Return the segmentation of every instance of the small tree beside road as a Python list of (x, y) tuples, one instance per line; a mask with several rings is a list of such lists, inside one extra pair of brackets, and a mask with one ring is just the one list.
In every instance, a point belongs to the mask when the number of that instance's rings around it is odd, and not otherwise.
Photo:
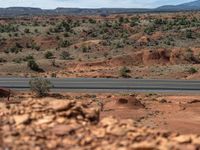
[(42, 97), (46, 95), (46, 94), (51, 90), (49, 89), (53, 87), (51, 83), (48, 79), (38, 78), (34, 78), (33, 80), (32, 78), (29, 82), (29, 84), (32, 92), (33, 91), (38, 97)]

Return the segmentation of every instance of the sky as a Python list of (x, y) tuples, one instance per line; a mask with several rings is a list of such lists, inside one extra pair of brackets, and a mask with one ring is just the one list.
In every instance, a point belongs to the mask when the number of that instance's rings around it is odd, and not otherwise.
[(163, 5), (174, 5), (192, 1), (193, 0), (0, 0), (0, 8), (11, 7), (15, 6), (28, 7), (37, 7), (45, 9), (53, 9), (59, 7), (64, 7), (83, 8), (154, 8)]

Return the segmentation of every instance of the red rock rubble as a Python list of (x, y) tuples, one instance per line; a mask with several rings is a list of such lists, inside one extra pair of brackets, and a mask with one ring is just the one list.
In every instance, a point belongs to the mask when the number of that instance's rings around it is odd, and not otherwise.
[(104, 118), (99, 121), (99, 111), (95, 108), (90, 108), (86, 105), (75, 101), (53, 100), (44, 99), (42, 100), (31, 100), (23, 101), (18, 104), (8, 104), (0, 103), (0, 150), (8, 149), (19, 150), (33, 150), (52, 149), (67, 150), (65, 149), (77, 150), (81, 149), (88, 150), (92, 149), (101, 150), (127, 150), (131, 149), (135, 150), (178, 149), (200, 149), (200, 136), (194, 135), (180, 135), (162, 131), (157, 131), (150, 128), (137, 126), (133, 120), (118, 120), (112, 117)]

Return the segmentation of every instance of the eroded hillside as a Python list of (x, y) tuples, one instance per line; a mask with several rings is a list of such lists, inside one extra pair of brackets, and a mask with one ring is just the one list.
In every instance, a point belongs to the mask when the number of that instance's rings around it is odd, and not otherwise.
[(145, 78), (171, 78), (194, 79), (199, 79), (200, 75), (198, 71), (200, 68), (199, 64), (200, 60), (199, 56), (200, 52), (200, 34), (199, 30), (200, 24), (199, 13), (177, 13), (121, 15), (113, 15), (105, 17), (101, 16), (90, 16), (82, 17), (68, 16), (30, 17), (20, 17), (9, 19), (0, 19), (0, 76), (37, 76), (60, 77), (122, 77)]

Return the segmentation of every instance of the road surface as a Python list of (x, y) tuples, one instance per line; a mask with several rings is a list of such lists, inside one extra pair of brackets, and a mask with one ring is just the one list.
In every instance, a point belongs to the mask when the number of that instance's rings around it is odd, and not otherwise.
[[(200, 91), (200, 81), (194, 81), (188, 80), (190, 81), (182, 80), (157, 80), (135, 79), (105, 79), (81, 78), (59, 78), (61, 79), (55, 78), (51, 78), (48, 80), (50, 80), (53, 85), (53, 86), (52, 90), (57, 91), (77, 91), (83, 90), (90, 91), (94, 90), (99, 91), (153, 91), (164, 92), (168, 91), (181, 92), (187, 91), (189, 92), (196, 91), (196, 92)], [(8, 88), (18, 90), (26, 90), (30, 89), (29, 83), (30, 79), (28, 78), (0, 78), (0, 87)]]

